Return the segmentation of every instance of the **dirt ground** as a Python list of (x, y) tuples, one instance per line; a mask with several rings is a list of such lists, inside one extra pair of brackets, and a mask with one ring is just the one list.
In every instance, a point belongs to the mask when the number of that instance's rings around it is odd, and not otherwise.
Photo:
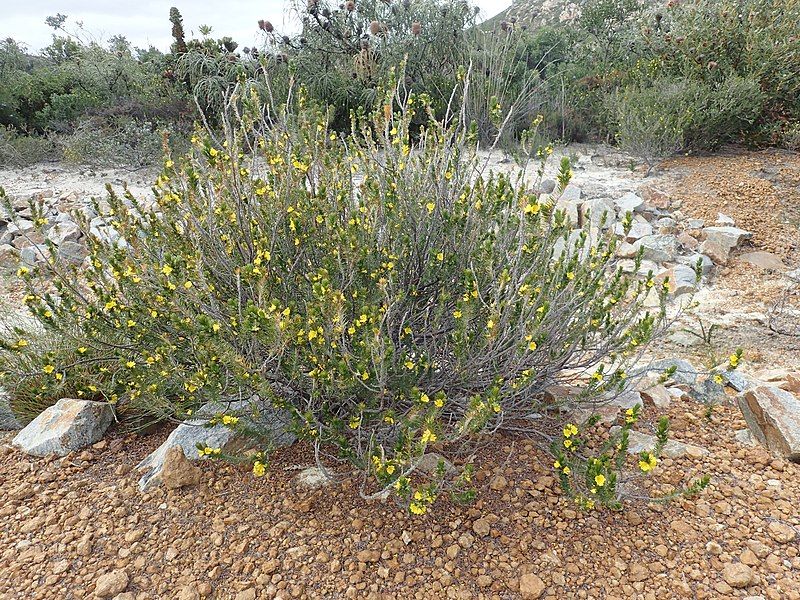
[[(720, 599), (737, 598), (800, 599), (800, 466), (738, 441), (734, 432), (746, 426), (734, 403), (718, 405), (709, 417), (704, 406), (684, 396), (668, 409), (673, 438), (707, 448), (709, 455), (663, 460), (642, 486), (641, 493), (663, 494), (706, 473), (712, 483), (698, 498), (677, 500), (665, 505), (634, 502), (624, 512), (580, 511), (561, 494), (549, 457), (529, 440), (497, 434), (478, 457), (477, 502), (465, 507), (440, 499), (425, 516), (413, 516), (390, 502), (360, 500), (352, 480), (313, 490), (299, 488), (293, 481), (298, 469), (311, 465), (314, 457), (296, 446), (278, 452), (267, 475), (257, 480), (242, 468), (215, 462), (204, 462), (202, 485), (173, 492), (138, 492), (134, 465), (165, 439), (166, 430), (140, 437), (113, 431), (99, 447), (58, 460), (35, 459), (4, 448), (0, 437), (0, 600), (94, 598), (98, 576), (123, 569), (130, 581), (116, 600), (302, 598), (453, 598)], [(680, 158), (667, 163), (660, 175), (648, 178), (680, 200), (683, 214), (713, 223), (721, 211), (754, 234), (750, 250), (766, 250), (779, 256), (789, 269), (794, 257), (800, 210), (800, 158), (796, 153), (730, 151), (717, 156)], [(718, 270), (699, 298), (699, 318), (718, 324), (711, 346), (672, 340), (659, 343), (656, 354), (705, 361), (712, 353), (724, 358), (736, 346), (745, 348), (745, 370), (797, 366), (800, 340), (769, 331), (766, 314), (788, 284), (782, 273), (754, 268), (738, 257)], [(688, 316), (684, 326), (696, 327), (696, 316)]]
[[(724, 357), (737, 346), (744, 349), (748, 370), (797, 367), (800, 350), (800, 337), (781, 335), (769, 329), (770, 314), (790, 285), (784, 272), (800, 267), (800, 154), (772, 149), (758, 152), (730, 149), (713, 156), (676, 158), (667, 162), (652, 183), (680, 202), (680, 210), (686, 218), (702, 218), (707, 226), (715, 224), (720, 212), (734, 219), (736, 226), (752, 232), (753, 238), (735, 254), (730, 264), (716, 268), (707, 287), (698, 294), (698, 307), (683, 319), (683, 327), (695, 332), (700, 332), (700, 320), (706, 327), (717, 324), (710, 349), (691, 334), (681, 337), (694, 341), (695, 345), (666, 344), (665, 353), (681, 352), (706, 363), (710, 353)], [(771, 252), (785, 264), (782, 270), (763, 269), (749, 263), (741, 257), (755, 251)], [(800, 289), (789, 300), (795, 309), (800, 309)], [(800, 329), (800, 317), (796, 317), (794, 325)]]

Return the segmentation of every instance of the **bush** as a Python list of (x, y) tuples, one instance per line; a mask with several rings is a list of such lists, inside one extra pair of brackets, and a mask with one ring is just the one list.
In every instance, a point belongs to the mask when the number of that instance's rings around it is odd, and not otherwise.
[(138, 167), (151, 165), (159, 162), (163, 153), (164, 133), (158, 131), (153, 124), (125, 117), (115, 118), (95, 117), (81, 121), (72, 133), (60, 136), (58, 140), (62, 150), (64, 158), (67, 162), (100, 166), (129, 166)]
[(680, 151), (707, 150), (741, 138), (751, 128), (761, 112), (763, 97), (756, 81), (733, 77), (714, 87), (687, 80), (658, 79), (649, 87), (629, 87), (610, 97), (607, 106), (618, 141), (622, 148), (643, 158), (651, 169), (659, 159)]
[(0, 166), (26, 166), (55, 156), (53, 143), (48, 138), (22, 135), (13, 129), (0, 126)]
[[(290, 417), (294, 433), (313, 446), (322, 461), (348, 461), (364, 474), (363, 494), (392, 490), (416, 513), (422, 513), (444, 489), (457, 500), (470, 499), (470, 464), (456, 458), (482, 434), (506, 427), (560, 440), (563, 404), (544, 395), (549, 386), (585, 375), (583, 394), (569, 407), (592, 406), (618, 393), (627, 383), (626, 369), (663, 325), (665, 291), (651, 276), (635, 281), (617, 267), (614, 237), (593, 239), (587, 230), (574, 230), (564, 214), (505, 175), (483, 176), (473, 149), (476, 133), (454, 114), (443, 123), (434, 119), (432, 106), (400, 85), (380, 94), (377, 109), (344, 139), (329, 129), (329, 116), (300, 99), (297, 114), (285, 112), (265, 124), (262, 106), (251, 96), (233, 100), (244, 112), (220, 138), (198, 132), (192, 152), (181, 160), (167, 159), (156, 185), (156, 207), (110, 194), (108, 218), (123, 237), (115, 242), (90, 237), (89, 267), (81, 274), (53, 259), (39, 271), (20, 273), (30, 290), (30, 309), (37, 320), (81, 357), (77, 360), (5, 342), (0, 360), (10, 390), (29, 377), (44, 378), (39, 394), (51, 397), (76, 376), (76, 367), (116, 373), (96, 386), (99, 394), (123, 408), (143, 410), (162, 418), (184, 418), (208, 401), (259, 396)], [(613, 472), (625, 462), (587, 456), (588, 445), (568, 442), (557, 449), (566, 489), (581, 502), (618, 506), (622, 491)], [(441, 464), (428, 479), (416, 470), (422, 456), (433, 451), (460, 464), (455, 475)], [(645, 295), (659, 291), (662, 309), (651, 314), (642, 309)], [(57, 296), (40, 292), (39, 278), (52, 276)], [(427, 119), (412, 149), (410, 134), (413, 119)], [(263, 454), (251, 457), (256, 475), (263, 473)], [(238, 428), (236, 414), (221, 422)], [(559, 181), (570, 180), (567, 162)], [(31, 364), (18, 369), (19, 355)]]

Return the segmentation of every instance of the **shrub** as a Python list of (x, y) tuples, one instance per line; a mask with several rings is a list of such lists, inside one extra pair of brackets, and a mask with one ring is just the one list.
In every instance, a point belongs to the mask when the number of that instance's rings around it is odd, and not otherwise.
[[(160, 417), (183, 419), (207, 401), (259, 396), (290, 417), (294, 433), (314, 446), (321, 461), (348, 461), (364, 474), (363, 494), (392, 490), (414, 513), (422, 513), (446, 489), (459, 501), (471, 498), (469, 460), (453, 475), (443, 463), (427, 478), (416, 470), (422, 457), (433, 450), (445, 457), (460, 457), (484, 433), (506, 427), (553, 439), (561, 428), (563, 403), (544, 395), (553, 383), (583, 381), (584, 391), (569, 409), (605, 401), (627, 385), (626, 369), (664, 324), (664, 288), (655, 285), (652, 274), (637, 281), (617, 267), (614, 237), (593, 238), (588, 229), (574, 230), (565, 215), (506, 175), (484, 174), (474, 153), (475, 129), (459, 119), (463, 106), (438, 122), (429, 103), (399, 86), (386, 88), (369, 119), (355, 119), (352, 134), (342, 138), (329, 128), (329, 116), (298, 98), (298, 111), (271, 115), (268, 124), (256, 96), (233, 99), (232, 110), (243, 109), (220, 137), (198, 132), (192, 152), (182, 159), (167, 159), (156, 185), (156, 206), (147, 207), (131, 196), (109, 195), (107, 217), (122, 236), (117, 242), (90, 237), (88, 267), (81, 275), (55, 260), (22, 276), (30, 290), (30, 309), (39, 322), (81, 356), (77, 362), (5, 342), (1, 362), (10, 390), (29, 377), (44, 378), (40, 394), (52, 395), (81, 368), (116, 371), (97, 391), (120, 406), (145, 410)], [(609, 486), (595, 496), (598, 503), (617, 507), (622, 493), (610, 471), (621, 465), (590, 457), (587, 446), (564, 444), (558, 451), (596, 478), (600, 460)], [(584, 505), (592, 490), (575, 481), (564, 487)], [(642, 308), (645, 295), (659, 292), (662, 309), (650, 314)], [(428, 115), (413, 148), (409, 129), (421, 115)], [(40, 292), (39, 277), (52, 277), (57, 296)], [(255, 475), (263, 473), (263, 453), (251, 458)], [(566, 162), (560, 178), (563, 186), (571, 174)], [(221, 421), (238, 428), (236, 414)], [(20, 353), (31, 366), (16, 368)]]
[(13, 129), (0, 126), (0, 166), (26, 166), (53, 157), (55, 153), (53, 143), (47, 138), (21, 135)]
[(147, 166), (159, 162), (163, 152), (164, 134), (158, 131), (153, 124), (125, 117), (113, 118), (94, 117), (81, 121), (72, 133), (58, 137), (65, 161), (73, 163), (103, 166)]
[(610, 97), (606, 107), (611, 117), (617, 140), (624, 149), (643, 158), (651, 169), (662, 158), (679, 151), (713, 149), (722, 144), (740, 139), (752, 126), (760, 114), (763, 96), (756, 81), (733, 77), (714, 87), (689, 80), (658, 79), (646, 87), (629, 87)]
[(309, 96), (325, 105), (334, 107), (332, 126), (340, 130), (348, 130), (350, 112), (374, 105), (378, 88), (393, 67), (405, 60), (405, 85), (419, 94), (427, 93), (438, 117), (443, 115), (467, 46), (468, 29), (474, 24), (477, 9), (465, 0), (420, 0), (391, 3), (380, 0), (361, 0), (342, 3), (325, 0), (311, 0), (295, 3), (295, 9), (303, 25), (299, 35), (288, 36), (277, 33), (271, 23), (261, 21), (260, 26), (265, 42), (260, 54), (288, 63), (296, 81), (307, 88)]

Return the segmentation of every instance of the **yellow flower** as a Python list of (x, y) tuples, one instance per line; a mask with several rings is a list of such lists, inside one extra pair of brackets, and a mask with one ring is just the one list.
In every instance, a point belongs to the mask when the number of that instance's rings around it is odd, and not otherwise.
[(161, 270), (161, 273), (167, 276), (168, 276), (173, 272), (173, 268), (172, 267), (168, 265), (164, 265)]
[(737, 367), (739, 363), (739, 358), (736, 354), (732, 354), (729, 358), (729, 363), (731, 367)]
[(441, 252), (439, 252), (436, 257), (437, 257), (437, 260), (441, 262), (444, 258), (444, 254)]
[(390, 425), (395, 423), (394, 418), (390, 415), (386, 415), (383, 419), (384, 423), (385, 423)]
[(442, 408), (444, 404), (444, 400), (440, 398), (437, 398), (434, 402), (435, 406), (438, 408)]
[(462, 317), (462, 311), (458, 310), (455, 310), (453, 314), (454, 318), (459, 319)]
[(409, 370), (410, 370), (414, 369), (415, 365), (413, 361), (409, 360), (407, 360), (406, 362), (405, 360), (404, 366)]
[(605, 485), (606, 479), (604, 475), (600, 474), (599, 474), (595, 476), (594, 480), (597, 486), (601, 487)]
[(191, 281), (186, 281), (183, 285), (184, 288), (188, 290), (189, 289), (191, 288), (193, 284), (192, 283)]
[(564, 466), (562, 472), (565, 474), (569, 474), (571, 471), (570, 467), (568, 466)]
[(390, 464), (386, 466), (386, 473), (390, 475), (394, 473), (395, 471), (395, 466)]
[(126, 362), (125, 365), (128, 368), (133, 368), (136, 366), (136, 362), (131, 360)]
[(253, 465), (253, 473), (256, 477), (260, 477), (264, 475), (266, 470), (265, 465), (260, 461), (255, 461)]
[(571, 439), (565, 439), (563, 443), (563, 444), (566, 448), (570, 448), (571, 447), (573, 443)]
[(412, 502), (409, 507), (410, 510), (413, 514), (420, 515), (424, 514), (427, 511), (427, 507), (423, 504), (416, 502)]
[(534, 351), (537, 349), (537, 345), (535, 341), (531, 341), (528, 346), (529, 351)]
[(426, 205), (426, 207), (429, 213), (431, 213), (434, 211), (435, 207), (435, 203), (433, 202), (428, 202)]
[(226, 425), (235, 425), (238, 423), (239, 419), (238, 417), (229, 415), (224, 415), (222, 419), (223, 424)]
[(560, 461), (556, 460), (553, 464), (553, 467), (556, 469), (560, 469), (562, 465), (561, 465)]
[(429, 429), (425, 429), (421, 437), (422, 443), (426, 444), (430, 442), (436, 442), (437, 438), (436, 434)]
[(492, 329), (493, 328), (495, 324), (493, 320), (494, 319), (489, 319), (486, 325), (488, 329)]
[(23, 339), (19, 339), (16, 344), (16, 347), (20, 348), (28, 346), (28, 342), (27, 341)]
[(568, 280), (572, 280), (575, 278), (575, 274), (573, 271), (569, 271), (566, 276)]
[(639, 467), (642, 472), (648, 472), (652, 470), (656, 465), (658, 461), (656, 457), (652, 453), (648, 453), (642, 457), (639, 462)]
[(538, 213), (540, 208), (539, 204), (535, 203), (530, 203), (526, 205), (524, 210), (525, 214), (534, 214), (534, 215)]
[(43, 367), (43, 371), (47, 374), (50, 374), (54, 372), (55, 371), (55, 367), (52, 365), (47, 365)]
[(428, 395), (424, 393), (422, 393), (420, 397), (420, 401), (423, 403), (428, 403), (430, 399)]

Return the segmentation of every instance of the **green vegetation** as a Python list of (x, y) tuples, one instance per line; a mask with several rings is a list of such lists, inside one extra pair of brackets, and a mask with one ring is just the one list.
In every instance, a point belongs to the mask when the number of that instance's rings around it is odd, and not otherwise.
[[(47, 244), (52, 258), (40, 267), (19, 270), (28, 291), (26, 302), (50, 343), (44, 345), (20, 328), (9, 331), (0, 351), (4, 385), (29, 412), (68, 393), (112, 402), (120, 412), (158, 419), (185, 419), (207, 401), (258, 396), (289, 416), (294, 433), (329, 461), (347, 461), (362, 471), (371, 489), (394, 491), (414, 513), (422, 513), (445, 490), (458, 501), (471, 498), (471, 463), (457, 460), (482, 434), (506, 427), (547, 437), (561, 431), (561, 404), (544, 393), (549, 386), (565, 381), (570, 370), (593, 365), (593, 376), (570, 407), (590, 406), (623, 391), (627, 372), (651, 339), (664, 329), (666, 286), (624, 273), (615, 254), (616, 238), (574, 229), (564, 213), (508, 176), (485, 174), (474, 152), (478, 126), (458, 118), (466, 107), (452, 104), (441, 120), (427, 97), (406, 91), (401, 81), (381, 89), (374, 107), (343, 136), (330, 126), (336, 117), (302, 94), (268, 114), (251, 86), (236, 88), (221, 119), (223, 132), (197, 131), (188, 155), (166, 159), (153, 207), (110, 193), (105, 216), (122, 236), (117, 241), (89, 236), (88, 270), (57, 261), (56, 246)], [(628, 469), (623, 452), (585, 445), (573, 424), (555, 451), (565, 489), (583, 506), (620, 507), (619, 472)], [(418, 476), (419, 459), (433, 450), (458, 462), (456, 471), (440, 468), (432, 479)], [(255, 474), (263, 473), (267, 447), (251, 457)], [(660, 297), (660, 307), (645, 309), (645, 296)], [(559, 177), (561, 188), (570, 182), (568, 160)], [(239, 415), (229, 414), (221, 422), (235, 429)], [(45, 224), (39, 208), (32, 206), (34, 223)], [(260, 441), (264, 435), (242, 430)]]
[[(800, 5), (790, 0), (671, 1), (663, 7), (649, 7), (634, 0), (586, 0), (576, 22), (529, 30), (520, 22), (502, 22), (489, 33), (475, 26), (476, 10), (462, 0), (349, 1), (342, 4), (313, 0), (294, 7), (302, 26), (296, 35), (284, 35), (268, 21), (258, 21), (263, 41), (258, 47), (242, 48), (231, 37), (214, 38), (210, 27), (200, 27), (201, 38), (186, 40), (180, 12), (174, 7), (168, 15), (174, 41), (169, 51), (135, 49), (120, 35), (102, 45), (88, 39), (83, 29), (71, 30), (64, 15), (47, 18), (54, 30), (53, 41), (38, 57), (27, 54), (19, 42), (9, 39), (0, 43), (0, 164), (24, 164), (50, 157), (82, 162), (143, 164), (156, 161), (165, 131), (175, 143), (185, 139), (199, 118), (214, 126), (235, 85), (251, 85), (263, 101), (274, 106), (284, 102), (291, 85), (302, 86), (309, 98), (333, 109), (332, 127), (347, 132), (351, 117), (373, 103), (391, 68), (405, 61), (405, 88), (427, 96), (437, 117), (441, 118), (465, 69), (470, 71), (467, 117), (478, 124), (482, 144), (493, 142), (500, 123), (506, 122), (502, 142), (507, 148), (541, 115), (540, 132), (554, 140), (611, 140), (644, 159), (651, 166), (669, 153), (713, 149), (729, 142), (796, 147), (800, 120), (800, 78), (797, 67), (800, 50)], [(264, 89), (262, 74), (268, 75), (271, 89)]]

